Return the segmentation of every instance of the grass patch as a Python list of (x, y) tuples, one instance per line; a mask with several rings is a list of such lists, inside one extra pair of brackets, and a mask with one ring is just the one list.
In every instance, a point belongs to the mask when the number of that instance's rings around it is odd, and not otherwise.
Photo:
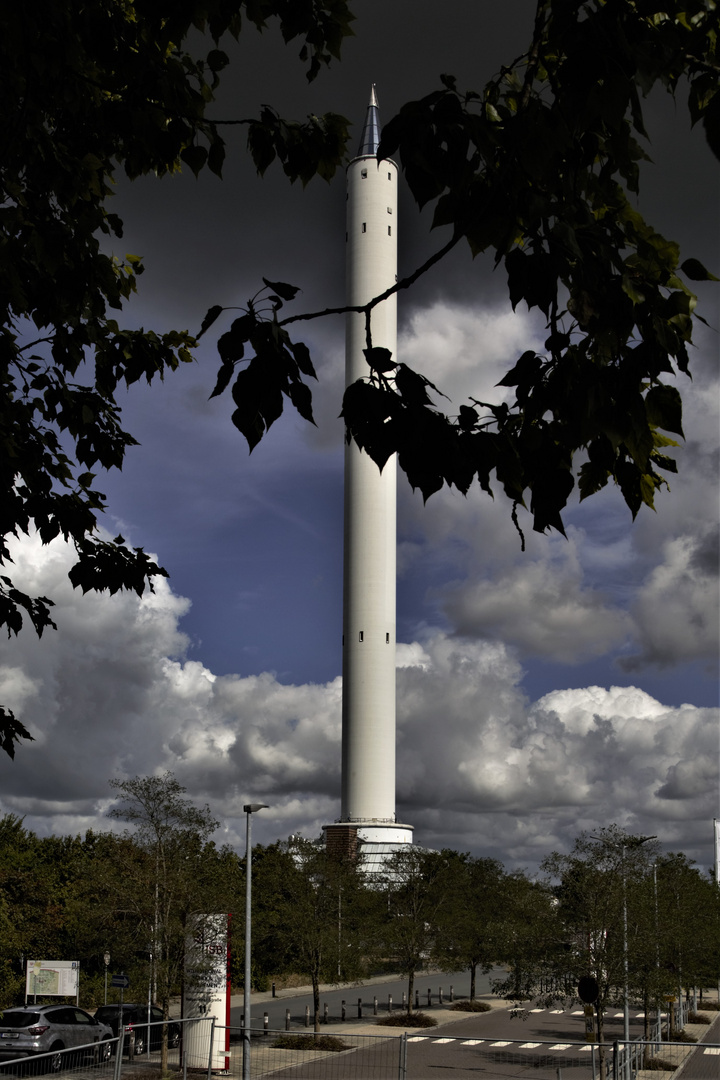
[(716, 1012), (720, 1011), (720, 1003), (715, 1000), (710, 1000), (706, 1001), (704, 1000), (700, 1002), (700, 1008), (704, 1011)]
[(701, 1013), (691, 1011), (688, 1015), (688, 1022), (695, 1024), (703, 1024), (708, 1025), (712, 1023), (711, 1019)]
[(479, 1000), (467, 1000), (456, 1001), (450, 1008), (454, 1011), (458, 1011), (476, 1013), (483, 1013), (491, 1011), (491, 1006), (486, 1002)]
[(308, 1051), (323, 1051), (338, 1052), (352, 1048), (336, 1036), (317, 1034), (287, 1034), (279, 1037), (273, 1044), (274, 1048)]
[(655, 1057), (648, 1060), (642, 1066), (643, 1070), (654, 1071), (664, 1071), (675, 1072), (677, 1065), (665, 1059)]
[(437, 1020), (433, 1017), (421, 1012), (394, 1012), (377, 1021), (378, 1026), (406, 1027), (417, 1028), (427, 1028), (437, 1026)]

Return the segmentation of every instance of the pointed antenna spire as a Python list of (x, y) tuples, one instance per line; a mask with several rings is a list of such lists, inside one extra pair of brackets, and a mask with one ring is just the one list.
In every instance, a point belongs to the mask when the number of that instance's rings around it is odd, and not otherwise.
[(378, 103), (375, 84), (372, 84), (369, 102), (364, 126), (357, 156), (375, 156), (380, 142), (380, 127)]

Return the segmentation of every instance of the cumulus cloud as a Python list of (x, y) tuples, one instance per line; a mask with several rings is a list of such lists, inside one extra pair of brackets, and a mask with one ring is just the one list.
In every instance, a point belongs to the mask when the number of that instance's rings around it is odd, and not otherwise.
[[(284, 685), (271, 672), (253, 676), (217, 675), (186, 655), (187, 641), (178, 625), (189, 604), (163, 581), (146, 597), (75, 594), (65, 578), (72, 556), (62, 541), (43, 548), (33, 537), (13, 546), (18, 582), (54, 595), (59, 630), (38, 642), (28, 633), (0, 647), (3, 700), (20, 712), (38, 741), (20, 748), (16, 762), (0, 761), (3, 810), (26, 815), (28, 825), (42, 832), (107, 828), (108, 779), (173, 770), (195, 800), (209, 803), (221, 823), (220, 839), (242, 847), (244, 801), (259, 799), (270, 804), (255, 826), (261, 843), (298, 831), (313, 837), (338, 815), (341, 687), (339, 678), (323, 684)], [(701, 859), (707, 857), (700, 830), (714, 813), (718, 709), (669, 708), (637, 688), (558, 690), (531, 704), (521, 689), (522, 669), (515, 653), (502, 642), (455, 637), (437, 631), (398, 648), (398, 816), (416, 827), (417, 841), (433, 846), (452, 846), (496, 856), (509, 865), (534, 864), (553, 848), (569, 847), (578, 830), (616, 821), (638, 831), (649, 832)]]
[(601, 592), (584, 584), (582, 571), (574, 544), (561, 547), (549, 544), (545, 557), (514, 565), (498, 574), (444, 590), (444, 610), (458, 635), (502, 640), (508, 644), (516, 644), (523, 653), (572, 664), (593, 655), (603, 654), (621, 643), (630, 630), (630, 621), (624, 612), (609, 604)]
[(687, 659), (703, 659), (715, 668), (720, 649), (718, 611), (718, 540), (716, 528), (700, 536), (684, 535), (665, 543), (663, 561), (655, 567), (637, 593), (632, 609), (638, 629), (640, 652), (621, 661), (624, 669), (630, 671), (649, 663), (665, 666)]

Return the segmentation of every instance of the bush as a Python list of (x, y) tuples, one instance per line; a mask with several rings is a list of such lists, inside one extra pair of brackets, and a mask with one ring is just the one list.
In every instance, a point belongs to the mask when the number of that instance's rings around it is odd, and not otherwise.
[(337, 1052), (352, 1049), (339, 1038), (331, 1035), (299, 1034), (287, 1034), (279, 1037), (273, 1044), (274, 1048), (308, 1051), (326, 1051)]
[(467, 1000), (458, 1001), (451, 1006), (452, 1010), (457, 1011), (477, 1013), (483, 1013), (491, 1010), (491, 1006), (486, 1002), (479, 1000)]
[(378, 1025), (383, 1026), (391, 1026), (417, 1028), (427, 1028), (437, 1026), (437, 1020), (434, 1018), (422, 1012), (398, 1012), (396, 1013), (391, 1013), (387, 1016), (377, 1021)]
[(673, 1042), (690, 1043), (696, 1043), (697, 1039), (683, 1029), (672, 1033), (670, 1037), (669, 1041)]
[(688, 1023), (697, 1024), (703, 1024), (708, 1025), (712, 1023), (711, 1019), (701, 1013), (693, 1012), (692, 1011), (688, 1013)]
[(643, 1070), (654, 1071), (664, 1071), (675, 1072), (677, 1066), (676, 1064), (661, 1058), (651, 1058), (643, 1063)]
[(700, 1008), (704, 1011), (716, 1012), (720, 1010), (720, 1002), (713, 1000), (705, 1001), (707, 1000), (701, 1000), (700, 1004)]

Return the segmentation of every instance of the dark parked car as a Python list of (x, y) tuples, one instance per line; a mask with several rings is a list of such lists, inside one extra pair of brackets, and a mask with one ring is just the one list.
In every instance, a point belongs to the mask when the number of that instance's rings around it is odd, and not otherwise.
[[(134, 1054), (139, 1056), (148, 1050), (148, 1004), (126, 1003), (123, 1006), (122, 1021), (124, 1026), (132, 1025), (135, 1038)], [(163, 1014), (161, 1009), (155, 1006), (150, 1007), (150, 1050), (159, 1049), (162, 1043), (163, 1021)], [(119, 1004), (98, 1007), (95, 1014), (96, 1019), (109, 1026), (112, 1030), (113, 1035), (117, 1036), (118, 1032), (120, 1008)], [(180, 1025), (171, 1021), (167, 1023), (169, 1048), (176, 1048), (180, 1041)], [(128, 1050), (129, 1035), (125, 1035), (124, 1050)]]
[(112, 1053), (112, 1028), (100, 1019), (92, 1016), (76, 1006), (60, 1005), (28, 1005), (24, 1007), (7, 1008), (0, 1013), (0, 1059), (11, 1059), (51, 1052), (52, 1056), (46, 1059), (48, 1071), (57, 1072), (66, 1064), (68, 1055), (60, 1054), (61, 1050), (91, 1044), (85, 1052), (97, 1062), (108, 1060)]

